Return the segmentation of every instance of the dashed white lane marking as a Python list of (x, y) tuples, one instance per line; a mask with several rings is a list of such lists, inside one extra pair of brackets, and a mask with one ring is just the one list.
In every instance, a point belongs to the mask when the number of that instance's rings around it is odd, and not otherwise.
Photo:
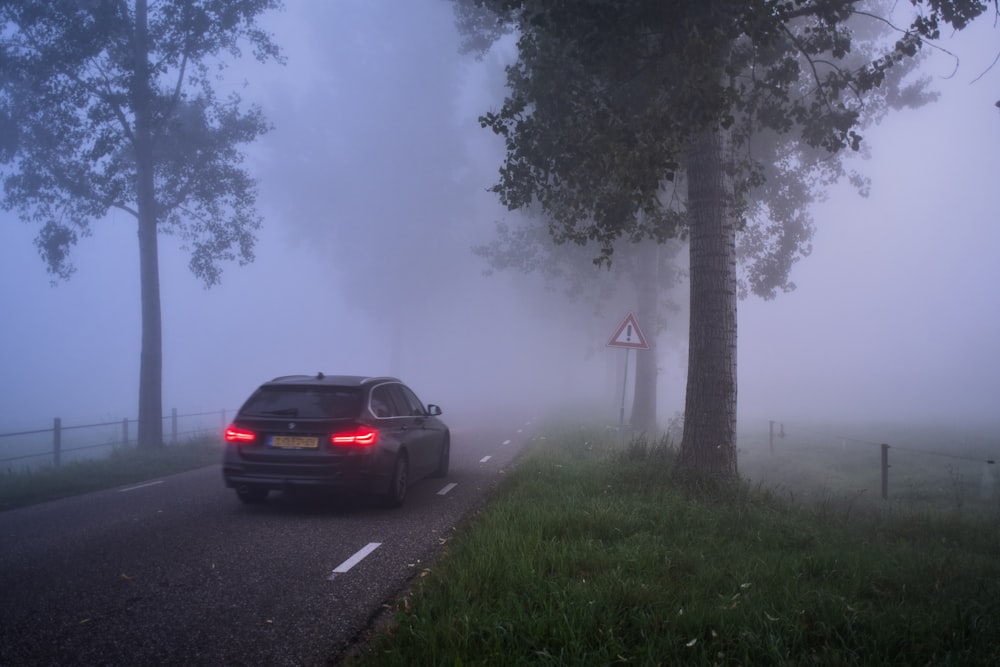
[(485, 456), (478, 462), (483, 463), (484, 463), (491, 459), (492, 458), (490, 455), (486, 455), (488, 456)]
[(457, 485), (457, 483), (450, 483), (441, 489), (438, 493), (438, 495), (445, 495), (455, 488)]
[(511, 439), (510, 441), (509, 439), (502, 442), (502, 445), (507, 445), (511, 443)]
[(163, 483), (163, 480), (158, 480), (120, 489), (117, 491), (121, 493), (127, 492), (156, 485)]
[(333, 580), (338, 574), (346, 573), (381, 545), (381, 543), (373, 543), (368, 544), (342, 563), (336, 567), (327, 579)]

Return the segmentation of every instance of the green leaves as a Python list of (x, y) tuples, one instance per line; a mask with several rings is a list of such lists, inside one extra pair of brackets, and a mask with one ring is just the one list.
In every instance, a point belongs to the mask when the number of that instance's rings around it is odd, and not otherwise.
[[(137, 58), (136, 4), (103, 0), (88, 1), (0, 1), (0, 19), (6, 27), (0, 40), (0, 157), (4, 207), (43, 225), (37, 243), (50, 272), (60, 279), (70, 276), (69, 252), (81, 233), (113, 207), (139, 217), (146, 206), (136, 189), (144, 165), (137, 160), (139, 135), (147, 131), (152, 153), (154, 192), (149, 216), (162, 231), (179, 233), (191, 245), (193, 271), (209, 286), (219, 281), (221, 260), (252, 261), (254, 236), (261, 222), (254, 210), (256, 186), (242, 168), (239, 146), (255, 140), (269, 128), (258, 108), (243, 109), (238, 96), (218, 100), (213, 89), (215, 78), (206, 62), (222, 51), (238, 56), (241, 45), (249, 45), (259, 59), (281, 58), (275, 43), (254, 24), (257, 14), (279, 5), (278, 0), (209, 1), (196, 3), (178, 0), (151, 4), (146, 51)], [(149, 76), (143, 85), (135, 85), (144, 72)]]
[[(783, 216), (795, 229), (774, 243), (759, 243), (743, 257), (765, 263), (760, 271), (751, 268), (753, 291), (768, 296), (789, 283), (787, 272), (797, 258), (807, 253), (811, 230), (807, 208), (841, 172), (839, 153), (861, 150), (864, 126), (879, 119), (891, 106), (919, 104), (929, 100), (922, 83), (903, 85), (903, 74), (912, 68), (924, 40), (937, 37), (942, 24), (962, 28), (991, 5), (982, 0), (913, 0), (917, 9), (907, 30), (897, 30), (877, 13), (890, 7), (856, 2), (696, 0), (666, 3), (653, 0), (613, 1), (455, 0), (457, 11), (478, 18), (463, 25), (483, 44), (506, 30), (518, 36), (518, 61), (507, 68), (509, 93), (500, 111), (482, 116), (481, 123), (505, 139), (508, 154), (494, 189), (508, 208), (540, 207), (550, 221), (554, 242), (598, 243), (598, 262), (610, 261), (615, 244), (637, 238), (678, 236), (684, 228), (652, 229), (637, 214), (665, 209), (663, 194), (685, 169), (688, 137), (709, 126), (729, 129), (733, 143), (731, 174), (738, 199), (734, 209), (748, 215), (771, 215), (771, 192), (760, 185), (770, 179), (798, 193), (799, 213)], [(740, 225), (775, 231), (766, 220), (744, 219)], [(785, 258), (770, 256), (771, 252), (791, 253)], [(780, 168), (791, 159), (795, 169)]]

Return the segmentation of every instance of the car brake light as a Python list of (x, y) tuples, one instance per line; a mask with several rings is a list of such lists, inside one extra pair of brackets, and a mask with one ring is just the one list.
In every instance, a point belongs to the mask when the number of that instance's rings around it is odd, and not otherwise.
[(224, 439), (226, 442), (245, 443), (253, 442), (256, 438), (256, 433), (252, 431), (231, 425), (224, 430)]
[(378, 433), (376, 429), (369, 427), (359, 427), (358, 429), (348, 432), (338, 433), (331, 436), (331, 442), (335, 445), (352, 445), (371, 446), (377, 441)]

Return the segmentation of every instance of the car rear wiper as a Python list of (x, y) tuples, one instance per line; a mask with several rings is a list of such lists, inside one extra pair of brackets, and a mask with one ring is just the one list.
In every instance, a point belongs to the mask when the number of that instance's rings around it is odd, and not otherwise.
[(261, 413), (265, 415), (284, 416), (297, 416), (299, 412), (297, 408), (292, 407), (278, 410), (268, 411)]

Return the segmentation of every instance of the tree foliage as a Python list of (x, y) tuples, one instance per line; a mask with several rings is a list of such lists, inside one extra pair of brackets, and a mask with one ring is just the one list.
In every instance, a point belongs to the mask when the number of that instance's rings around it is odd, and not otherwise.
[(159, 232), (177, 234), (191, 253), (189, 267), (208, 287), (219, 282), (222, 261), (252, 262), (256, 230), (262, 224), (255, 208), (255, 183), (243, 168), (240, 148), (269, 129), (258, 108), (243, 109), (239, 95), (217, 96), (216, 87), (227, 56), (237, 57), (248, 44), (257, 60), (280, 58), (278, 48), (256, 24), (256, 16), (279, 5), (279, 0), (162, 0), (149, 5), (148, 0), (0, 0), (0, 155), (4, 207), (41, 227), (35, 243), (50, 272), (59, 280), (72, 275), (71, 248), (113, 209), (134, 216), (138, 226), (142, 315), (139, 414), (139, 445), (156, 446), (162, 443), (161, 402), (162, 353), (157, 238)]
[(683, 179), (685, 154), (691, 129), (719, 125), (730, 129), (740, 229), (756, 224), (743, 253), (749, 271), (744, 288), (767, 298), (793, 286), (787, 281), (791, 265), (810, 250), (812, 227), (807, 208), (830, 183), (846, 175), (835, 155), (843, 148), (860, 149), (862, 127), (882, 117), (891, 108), (920, 105), (932, 98), (923, 89), (924, 81), (903, 80), (923, 40), (937, 37), (943, 14), (963, 25), (985, 7), (983, 2), (933, 3), (938, 8), (913, 21), (930, 33), (898, 29), (890, 21), (870, 13), (879, 6), (861, 2), (650, 2), (646, 0), (525, 2), (456, 0), (456, 13), (469, 50), (484, 50), (506, 30), (518, 34), (518, 61), (508, 68), (509, 95), (500, 109), (483, 114), (482, 123), (506, 140), (508, 153), (494, 191), (509, 208), (540, 207), (549, 218), (554, 242), (597, 242), (600, 262), (610, 262), (617, 241), (684, 236), (685, 217), (664, 216), (663, 183)]
[(0, 116), (4, 137), (3, 206), (42, 226), (36, 242), (50, 272), (65, 280), (73, 271), (69, 252), (79, 238), (90, 233), (91, 224), (115, 208), (138, 218), (136, 143), (136, 113), (142, 105), (149, 107), (155, 174), (157, 229), (181, 235), (191, 249), (191, 270), (209, 286), (219, 282), (221, 260), (252, 261), (255, 231), (261, 223), (255, 212), (255, 185), (242, 166), (238, 146), (254, 140), (269, 128), (257, 107), (244, 111), (236, 94), (220, 99), (213, 88), (220, 50), (238, 57), (242, 40), (250, 42), (258, 59), (276, 57), (278, 49), (252, 21), (257, 14), (277, 4), (274, 0), (242, 2), (157, 2), (148, 22), (148, 99), (140, 99), (136, 79), (136, 12), (128, 3), (110, 0), (38, 2), (8, 0), (0, 4), (0, 19), (6, 27), (0, 46)]
[[(911, 0), (914, 12), (897, 25), (884, 3), (855, 0), (492, 0), (456, 0), (456, 15), (471, 50), (482, 49), (507, 30), (517, 36), (518, 60), (507, 69), (509, 93), (500, 109), (484, 114), (480, 121), (506, 141), (507, 154), (494, 190), (509, 208), (539, 207), (549, 219), (554, 241), (594, 242), (600, 249), (599, 262), (610, 262), (616, 245), (648, 237), (660, 240), (691, 233), (692, 322), (682, 461), (722, 477), (735, 476), (735, 297), (735, 230), (743, 230), (741, 252), (748, 264), (743, 288), (767, 297), (792, 286), (788, 275), (795, 260), (808, 253), (813, 226), (806, 207), (844, 173), (837, 154), (862, 148), (862, 128), (892, 107), (925, 101), (920, 82), (906, 85), (903, 78), (926, 41), (937, 39), (944, 25), (960, 29), (990, 8), (985, 0)], [(687, 217), (664, 216), (663, 185), (672, 182), (688, 193)]]

